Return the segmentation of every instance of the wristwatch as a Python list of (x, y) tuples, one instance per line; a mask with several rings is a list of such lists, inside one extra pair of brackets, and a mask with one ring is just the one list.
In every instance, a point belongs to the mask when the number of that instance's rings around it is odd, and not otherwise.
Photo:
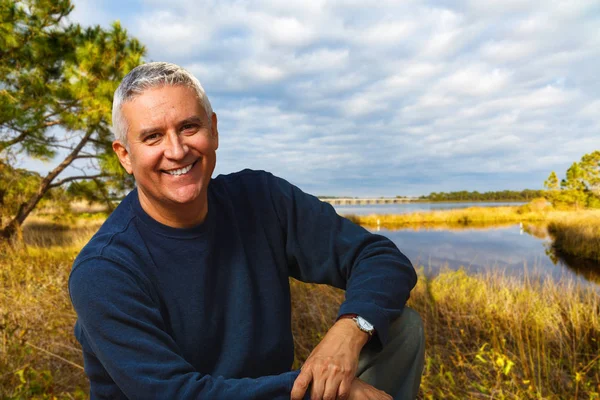
[(352, 319), (356, 323), (358, 328), (369, 335), (371, 338), (375, 331), (374, 326), (365, 319), (362, 317), (356, 314), (344, 314), (337, 319), (341, 319), (346, 318)]

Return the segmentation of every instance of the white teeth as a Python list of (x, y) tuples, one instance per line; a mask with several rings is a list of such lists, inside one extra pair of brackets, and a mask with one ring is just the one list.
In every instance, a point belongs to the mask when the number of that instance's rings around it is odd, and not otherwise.
[(191, 164), (186, 167), (179, 169), (171, 171), (164, 171), (171, 175), (175, 176), (179, 176), (180, 175), (185, 174), (190, 171), (193, 165), (194, 164)]

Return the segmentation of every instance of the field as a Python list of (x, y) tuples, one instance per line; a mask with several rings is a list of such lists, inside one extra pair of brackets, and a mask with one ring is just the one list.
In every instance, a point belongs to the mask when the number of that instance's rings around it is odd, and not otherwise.
[[(523, 282), (501, 275), (470, 275), (462, 271), (448, 271), (427, 279), (421, 271), (418, 285), (412, 293), (408, 304), (419, 312), (424, 320), (427, 339), (426, 362), (420, 397), (424, 399), (454, 398), (459, 399), (600, 399), (600, 297), (596, 291), (567, 282)], [(83, 372), (81, 352), (72, 334), (75, 317), (67, 293), (67, 281), (72, 261), (80, 249), (101, 223), (102, 217), (87, 216), (58, 224), (45, 218), (32, 219), (22, 234), (27, 245), (11, 247), (3, 246), (0, 250), (0, 399), (72, 399), (87, 398), (87, 383)], [(333, 321), (343, 294), (331, 288), (292, 281), (296, 366), (300, 365)], [(587, 221), (570, 224), (587, 227)]]
[(572, 218), (565, 217), (553, 219), (548, 225), (548, 230), (554, 239), (554, 246), (564, 253), (600, 262), (600, 213), (593, 213)]
[(587, 225), (589, 219), (597, 221), (600, 216), (600, 210), (555, 210), (543, 203), (535, 201), (522, 206), (484, 207), (473, 207), (461, 209), (428, 211), (405, 214), (385, 215), (347, 215), (346, 217), (361, 225), (371, 227), (379, 226), (390, 229), (417, 226), (447, 226), (451, 227), (470, 226), (486, 226), (525, 222), (545, 222), (560, 220), (582, 226)]

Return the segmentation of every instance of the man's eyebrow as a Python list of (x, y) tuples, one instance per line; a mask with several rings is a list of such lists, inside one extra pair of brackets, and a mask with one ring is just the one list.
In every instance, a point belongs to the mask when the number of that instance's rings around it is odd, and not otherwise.
[[(194, 123), (195, 123), (201, 126), (204, 126), (204, 124), (201, 117), (199, 116), (192, 116), (181, 121), (177, 124), (179, 128), (180, 127), (187, 124)], [(141, 130), (138, 135), (139, 138), (142, 138), (149, 134), (154, 133), (155, 133), (161, 130), (161, 128), (159, 127), (149, 127), (151, 128), (146, 128)]]
[(187, 124), (193, 123), (197, 124), (201, 126), (204, 126), (204, 124), (200, 116), (194, 116), (187, 118), (179, 122), (178, 124), (180, 127)]
[(138, 135), (138, 138), (144, 138), (146, 135), (160, 131), (160, 128), (158, 127), (149, 127), (151, 128), (147, 128), (140, 131)]

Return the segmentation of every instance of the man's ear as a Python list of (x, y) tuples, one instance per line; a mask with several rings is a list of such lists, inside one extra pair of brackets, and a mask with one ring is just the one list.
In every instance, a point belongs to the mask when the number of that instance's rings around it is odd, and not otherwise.
[(216, 144), (216, 150), (218, 147), (218, 138), (219, 140), (218, 133), (218, 121), (216, 113), (213, 112), (211, 118), (211, 134)]
[(128, 174), (132, 174), (132, 170), (129, 152), (124, 144), (122, 144), (119, 140), (115, 140), (112, 144), (112, 148), (117, 155), (121, 164), (127, 172)]

